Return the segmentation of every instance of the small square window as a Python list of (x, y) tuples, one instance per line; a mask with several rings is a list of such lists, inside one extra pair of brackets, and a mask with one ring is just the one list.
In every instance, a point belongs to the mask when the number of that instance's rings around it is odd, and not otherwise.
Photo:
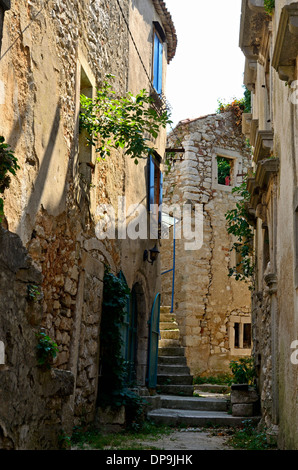
[(218, 184), (227, 186), (231, 186), (232, 185), (233, 175), (233, 159), (218, 156), (217, 159), (217, 180)]

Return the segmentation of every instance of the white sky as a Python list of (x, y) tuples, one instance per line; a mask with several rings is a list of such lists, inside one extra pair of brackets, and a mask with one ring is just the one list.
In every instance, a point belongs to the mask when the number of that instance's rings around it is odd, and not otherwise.
[(166, 96), (172, 108), (172, 114), (173, 128), (181, 119), (194, 118), (216, 112), (218, 99), (227, 102), (234, 97), (241, 98), (244, 92), (243, 86), (244, 56), (239, 47), (239, 37), (241, 6), (241, 0), (166, 0), (167, 8), (171, 14), (177, 32), (178, 42), (176, 54), (168, 66), (167, 73)]

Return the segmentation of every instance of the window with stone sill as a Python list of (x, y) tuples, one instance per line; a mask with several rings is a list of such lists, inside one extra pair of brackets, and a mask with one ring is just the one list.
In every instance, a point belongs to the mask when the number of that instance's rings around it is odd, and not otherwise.
[(236, 316), (231, 316), (229, 324), (229, 346), (231, 355), (250, 355), (252, 346), (251, 321), (250, 315), (238, 315)]

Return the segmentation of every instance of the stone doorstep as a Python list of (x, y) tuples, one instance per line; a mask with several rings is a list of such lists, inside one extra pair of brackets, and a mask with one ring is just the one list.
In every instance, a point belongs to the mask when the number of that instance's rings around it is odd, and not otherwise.
[[(238, 426), (242, 425), (242, 421), (247, 417), (233, 416), (223, 411), (208, 411), (188, 410), (160, 408), (160, 409), (153, 410), (148, 413), (148, 418), (158, 424), (173, 425), (177, 425), (182, 424), (190, 426), (204, 426), (212, 424), (212, 425), (231, 426)], [(256, 421), (260, 421), (260, 417), (253, 417), (252, 419)]]

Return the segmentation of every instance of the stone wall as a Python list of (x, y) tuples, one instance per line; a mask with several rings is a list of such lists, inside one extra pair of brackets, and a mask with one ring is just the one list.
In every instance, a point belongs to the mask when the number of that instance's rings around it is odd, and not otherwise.
[(42, 273), (34, 267), (18, 236), (0, 228), (0, 294), (1, 298), (0, 313), (0, 339), (4, 345), (4, 364), (0, 364), (0, 448), (17, 450), (28, 449), (59, 449), (59, 436), (70, 433), (73, 425), (70, 396), (74, 393), (74, 376), (69, 370), (59, 370), (55, 368), (48, 371), (43, 369), (38, 365), (36, 353), (37, 342), (36, 333), (41, 332), (42, 308), (42, 300), (28, 298), (28, 286), (37, 286), (39, 290), (42, 283)]
[[(226, 113), (207, 116), (191, 121), (181, 121), (170, 135), (168, 141), (168, 148), (184, 147), (186, 153), (178, 155), (164, 181), (164, 206), (176, 204), (181, 208), (186, 204), (191, 203), (194, 210), (196, 203), (202, 208), (203, 219), (196, 229), (199, 234), (203, 224), (202, 245), (193, 250), (186, 247), (186, 241), (183, 236), (176, 241), (176, 268), (174, 309), (179, 325), (182, 343), (186, 349), (187, 361), (193, 375), (229, 372), (229, 361), (238, 357), (250, 354), (251, 349), (235, 349), (233, 341), (234, 322), (250, 322), (251, 305), (250, 294), (247, 284), (228, 277), (228, 269), (236, 264), (230, 251), (233, 241), (227, 232), (225, 213), (236, 206), (237, 196), (232, 193), (232, 186), (217, 184), (217, 156), (225, 156), (232, 159), (232, 185), (239, 185), (244, 177), (236, 175), (246, 173), (250, 158), (250, 153), (241, 134), (241, 127), (237, 126), (234, 115), (231, 111)], [(172, 240), (162, 240), (162, 271), (172, 268), (173, 246)], [(171, 300), (172, 278), (170, 273), (162, 276), (163, 305), (170, 305)], [(195, 230), (194, 221), (191, 229)]]
[[(254, 174), (248, 183), (248, 189), (251, 195), (250, 208), (255, 235), (256, 264), (253, 297), (253, 326), (255, 341), (255, 358), (257, 363), (263, 422), (266, 426), (269, 437), (276, 437), (280, 449), (294, 450), (298, 448), (298, 424), (297, 401), (297, 387), (298, 367), (292, 356), (297, 339), (297, 313), (298, 231), (297, 216), (298, 212), (297, 185), (297, 107), (296, 92), (298, 39), (291, 26), (297, 15), (298, 7), (297, 3), (284, 0), (276, 0), (272, 15), (266, 15), (263, 2), (244, 0), (242, 6), (240, 37), (240, 46), (245, 56), (244, 84), (252, 91), (252, 111), (244, 117), (244, 132), (254, 150), (252, 166)], [(255, 40), (260, 47), (254, 48)]]
[[(150, 249), (153, 241), (135, 240), (99, 239), (97, 228), (105, 216), (107, 207), (112, 206), (118, 216), (118, 198), (126, 196), (128, 204), (146, 204), (147, 192), (147, 162), (144, 158), (137, 167), (123, 151), (113, 152), (106, 160), (97, 162), (95, 150), (85, 146), (79, 128), (80, 94), (87, 88), (93, 97), (108, 72), (114, 75), (113, 88), (120, 97), (129, 91), (129, 80), (134, 86), (134, 93), (150, 86), (142, 73), (138, 72), (142, 65), (129, 35), (127, 24), (133, 29), (135, 23), (130, 15), (138, 15), (138, 25), (142, 23), (142, 5), (132, 9), (130, 2), (120, 1), (121, 10), (116, 0), (110, 1), (105, 0), (80, 2), (66, 1), (44, 2), (33, 0), (29, 2), (13, 2), (11, 10), (6, 12), (3, 32), (2, 53), (6, 53), (0, 63), (0, 85), (3, 92), (0, 104), (0, 132), (13, 149), (20, 168), (5, 195), (5, 228), (17, 234), (30, 255), (33, 265), (42, 275), (40, 286), (43, 295), (41, 325), (58, 345), (59, 352), (54, 365), (61, 375), (70, 371), (73, 377), (74, 387), (70, 402), (75, 424), (94, 421), (98, 394), (98, 381), (100, 366), (99, 343), (104, 268), (106, 264), (116, 276), (121, 269), (131, 290), (134, 285), (141, 299), (138, 312), (138, 378), (140, 385), (145, 386), (148, 345), (148, 322), (159, 279), (159, 261), (153, 267), (143, 261), (144, 249)], [(149, 0), (145, 6), (154, 15), (146, 25), (150, 40), (143, 44), (138, 30), (132, 33), (137, 37), (143, 60), (151, 76), (152, 56), (153, 20), (168, 21), (159, 17)], [(89, 182), (82, 178), (85, 152), (90, 158), (87, 167)], [(158, 141), (159, 152), (164, 152), (166, 133), (164, 129)], [(164, 53), (165, 67), (167, 62), (165, 46)]]

